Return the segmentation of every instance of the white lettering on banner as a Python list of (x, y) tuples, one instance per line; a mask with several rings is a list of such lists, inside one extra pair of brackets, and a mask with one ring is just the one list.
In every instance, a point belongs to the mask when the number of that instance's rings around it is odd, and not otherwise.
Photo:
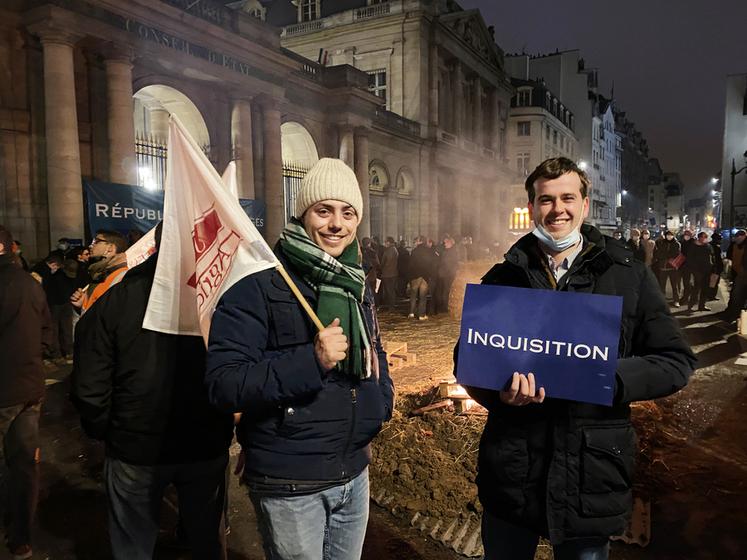
[(120, 206), (121, 203), (117, 202), (112, 207), (105, 203), (95, 203), (95, 213), (96, 217), (102, 217), (116, 219), (123, 219), (127, 220), (133, 217), (140, 220), (157, 221), (162, 221), (162, 214), (160, 210), (148, 209), (143, 208), (125, 207)]
[(489, 346), (495, 348), (549, 355), (572, 357), (584, 360), (588, 359), (605, 361), (609, 361), (609, 347), (605, 346), (601, 347), (596, 345), (576, 344), (570, 342), (511, 336), (505, 336), (499, 333), (478, 332), (468, 327), (467, 344)]

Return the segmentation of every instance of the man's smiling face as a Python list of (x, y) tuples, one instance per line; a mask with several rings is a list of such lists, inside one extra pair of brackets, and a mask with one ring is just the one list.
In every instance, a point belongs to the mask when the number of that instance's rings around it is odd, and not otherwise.
[(541, 178), (534, 182), (535, 194), (534, 202), (530, 202), (528, 206), (535, 224), (540, 225), (555, 239), (563, 239), (577, 229), (588, 215), (589, 211), (589, 198), (583, 196), (581, 191), (582, 185), (581, 180), (575, 172), (568, 172), (554, 179)]
[(354, 240), (359, 222), (358, 216), (354, 208), (345, 202), (334, 200), (325, 200), (317, 203), (306, 210), (302, 219), (305, 230), (314, 243), (327, 253), (333, 257), (339, 257), (347, 246)]

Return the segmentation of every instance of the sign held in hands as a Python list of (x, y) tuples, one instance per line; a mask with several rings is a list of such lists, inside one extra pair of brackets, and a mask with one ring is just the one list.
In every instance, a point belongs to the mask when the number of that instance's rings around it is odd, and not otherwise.
[(614, 396), (615, 378), (621, 323), (622, 297), (593, 294), (485, 285), (467, 284), (463, 308), (458, 358), (456, 369), (459, 384), (504, 391), (514, 372), (535, 374), (537, 387), (543, 387), (549, 397), (611, 406)]

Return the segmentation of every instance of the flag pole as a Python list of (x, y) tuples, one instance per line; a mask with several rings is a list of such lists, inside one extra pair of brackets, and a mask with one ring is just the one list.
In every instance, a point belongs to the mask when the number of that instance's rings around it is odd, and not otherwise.
[(319, 331), (322, 331), (325, 327), (320, 320), (306, 299), (300, 291), (285, 269), (279, 262), (276, 268), (301, 304), (303, 308), (309, 316)]

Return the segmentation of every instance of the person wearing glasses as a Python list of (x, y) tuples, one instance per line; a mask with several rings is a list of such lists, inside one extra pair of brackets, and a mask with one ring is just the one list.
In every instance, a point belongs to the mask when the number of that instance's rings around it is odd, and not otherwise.
[(127, 271), (127, 261), (125, 252), (128, 246), (126, 238), (121, 234), (115, 231), (105, 230), (98, 230), (90, 246), (90, 252), (88, 272), (92, 280), (88, 285), (76, 290), (71, 297), (70, 302), (80, 313), (84, 313), (112, 286), (120, 281)]

